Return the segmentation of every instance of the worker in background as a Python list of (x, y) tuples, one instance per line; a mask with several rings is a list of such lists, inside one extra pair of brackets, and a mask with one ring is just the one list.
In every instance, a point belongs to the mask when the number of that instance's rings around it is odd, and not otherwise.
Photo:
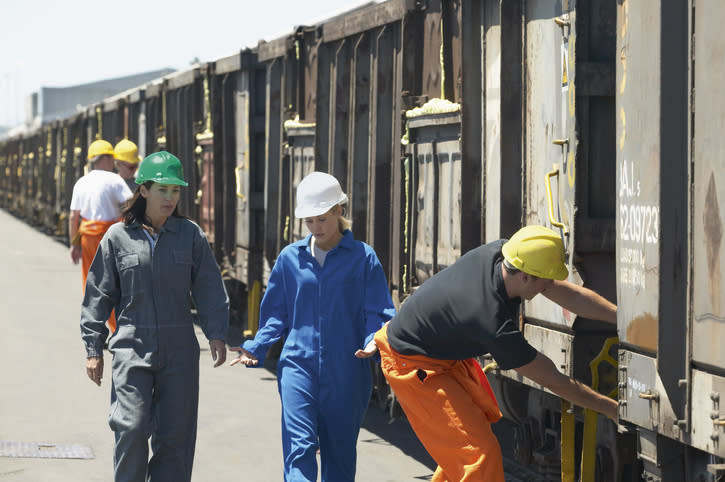
[(355, 240), (343, 213), (343, 205), (348, 201), (336, 178), (326, 173), (314, 172), (304, 178), (297, 187), (295, 217), (302, 218), (311, 235), (284, 248), (274, 264), (260, 308), (260, 328), (254, 339), (230, 350), (239, 352), (239, 357), (231, 362), (252, 366), (263, 364), (266, 353), (272, 344), (285, 338), (277, 369), (278, 382), (282, 408), (282, 437), (285, 481), (316, 481), (318, 472), (316, 453), (319, 447), (322, 482), (354, 482), (356, 470), (356, 446), (359, 432), (372, 390), (371, 366), (367, 358), (375, 353), (373, 339), (375, 332), (394, 315), (394, 308), (383, 269), (373, 249), (365, 243)]
[(135, 182), (135, 175), (141, 159), (138, 153), (138, 148), (135, 143), (127, 139), (123, 139), (117, 143), (114, 149), (116, 162), (115, 165), (119, 175), (123, 178), (132, 192), (136, 191), (137, 185)]
[(519, 330), (519, 307), (523, 299), (530, 300), (539, 293), (577, 315), (616, 324), (616, 306), (590, 290), (566, 281), (568, 274), (562, 240), (558, 234), (542, 226), (527, 226), (515, 233), (510, 240), (498, 240), (472, 250), (424, 283), (402, 306), (398, 314), (376, 334), (375, 341), (381, 356), (381, 368), (416, 434), (438, 465), (431, 481), (471, 481), (504, 482), (501, 450), (490, 425), (502, 417), (494, 395), (475, 357), (490, 353), (501, 369), (512, 369), (576, 405), (592, 409), (616, 420), (618, 403), (561, 373), (549, 358), (531, 346)]
[[(108, 341), (108, 348), (112, 355), (111, 409), (108, 423), (115, 434), (114, 461), (114, 481), (159, 481), (188, 482), (191, 478), (197, 432), (200, 348), (194, 325), (195, 318), (209, 341), (209, 349), (216, 367), (224, 363), (226, 356), (225, 340), (228, 328), (229, 302), (220, 272), (204, 233), (197, 224), (179, 214), (177, 207), (182, 186), (186, 186), (180, 160), (166, 151), (151, 154), (143, 160), (136, 181), (140, 186), (122, 213), (122, 221), (111, 227), (101, 242), (89, 273), (81, 313), (81, 329), (86, 351), (86, 369), (88, 377), (100, 387), (103, 374), (103, 344), (109, 334), (104, 322), (113, 308), (117, 308), (118, 328)], [(149, 437), (152, 455), (149, 460)], [(192, 303), (197, 313), (192, 316)]]
[[(82, 285), (85, 290), (87, 274), (101, 239), (110, 226), (119, 220), (122, 204), (132, 197), (132, 192), (122, 178), (114, 172), (115, 153), (111, 144), (104, 140), (96, 140), (88, 148), (88, 160), (92, 169), (75, 183), (70, 206), (69, 225), (69, 238), (71, 242), (71, 259), (75, 265), (82, 259)], [(108, 321), (111, 332), (115, 331), (115, 319), (112, 313)]]

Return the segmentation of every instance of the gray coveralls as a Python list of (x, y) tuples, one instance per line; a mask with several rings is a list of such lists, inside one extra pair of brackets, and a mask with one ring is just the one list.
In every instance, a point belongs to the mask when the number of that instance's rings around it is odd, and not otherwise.
[[(115, 481), (189, 481), (191, 477), (197, 427), (200, 349), (192, 322), (192, 301), (198, 312), (198, 321), (208, 339), (225, 340), (228, 327), (229, 302), (219, 270), (207, 241), (199, 226), (187, 219), (170, 217), (160, 232), (153, 253), (150, 241), (139, 224), (117, 223), (110, 228), (102, 240), (89, 271), (81, 313), (81, 330), (88, 357), (101, 356), (108, 331), (105, 322), (113, 308), (116, 314), (117, 329), (109, 341), (109, 350), (113, 353), (110, 426), (115, 433), (114, 472)], [(148, 440), (150, 436), (153, 455), (148, 461)]]

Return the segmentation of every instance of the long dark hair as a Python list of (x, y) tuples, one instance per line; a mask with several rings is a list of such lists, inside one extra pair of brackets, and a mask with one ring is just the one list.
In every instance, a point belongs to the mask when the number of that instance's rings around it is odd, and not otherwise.
[[(122, 209), (121, 218), (126, 226), (128, 226), (135, 222), (137, 222), (143, 226), (148, 227), (152, 227), (150, 220), (147, 219), (146, 214), (146, 199), (141, 195), (140, 190), (141, 185), (138, 185), (131, 199), (126, 202)], [(154, 183), (154, 181), (147, 181), (142, 184), (149, 191)], [(171, 216), (184, 218), (178, 211), (178, 203)]]

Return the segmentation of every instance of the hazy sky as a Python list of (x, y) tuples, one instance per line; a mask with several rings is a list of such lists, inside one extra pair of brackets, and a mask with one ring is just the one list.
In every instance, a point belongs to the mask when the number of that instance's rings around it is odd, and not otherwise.
[(235, 1), (215, 0), (126, 0), (122, 1), (86, 0), (10, 0), (1, 2), (0, 15), (0, 125), (16, 125), (25, 118), (25, 96), (43, 86), (62, 87), (169, 67), (180, 69), (188, 68), (194, 57), (206, 62), (230, 55), (244, 47), (254, 47), (260, 39), (271, 40), (291, 32), (295, 26), (313, 23), (367, 2), (363, 0), (239, 0)]

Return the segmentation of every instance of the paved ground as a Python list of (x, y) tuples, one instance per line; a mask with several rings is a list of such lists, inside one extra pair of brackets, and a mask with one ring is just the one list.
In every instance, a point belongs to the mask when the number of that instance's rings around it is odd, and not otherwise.
[[(89, 459), (32, 458), (0, 457), (0, 481), (112, 481), (112, 433), (106, 423), (110, 399), (108, 370), (101, 388), (96, 387), (85, 375), (85, 356), (79, 332), (80, 268), (72, 264), (66, 247), (0, 209), (0, 442), (36, 442), (52, 444), (78, 444), (91, 448), (94, 457)], [(274, 374), (266, 370), (224, 366), (213, 370), (208, 350), (202, 353), (199, 429), (193, 476), (196, 481), (281, 481), (280, 410)], [(358, 481), (428, 481), (435, 466), (404, 420), (398, 420), (391, 424), (379, 410), (370, 408), (359, 439)], [(106, 352), (106, 368), (111, 365)]]

